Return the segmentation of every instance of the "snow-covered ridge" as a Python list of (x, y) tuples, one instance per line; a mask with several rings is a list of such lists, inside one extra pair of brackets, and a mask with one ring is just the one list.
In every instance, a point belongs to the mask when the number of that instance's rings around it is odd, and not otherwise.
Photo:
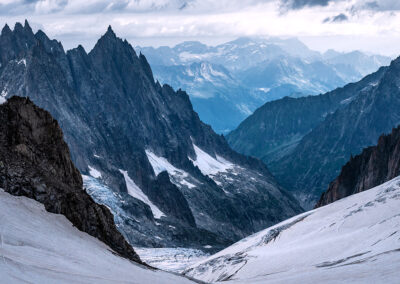
[(76, 229), (63, 215), (53, 214), (46, 211), (43, 205), (29, 198), (12, 196), (0, 189), (0, 283), (135, 283), (139, 284), (152, 283), (180, 284), (193, 282), (187, 279), (161, 271), (150, 270), (125, 259), (115, 255), (108, 246), (96, 239)]
[(201, 280), (210, 282), (221, 281), (236, 283), (347, 283), (400, 283), (400, 212), (400, 176), (392, 180), (370, 190), (354, 195), (318, 209), (301, 214), (267, 229), (246, 238), (186, 270), (186, 274)]
[(137, 186), (133, 180), (129, 177), (128, 172), (120, 169), (119, 171), (123, 174), (125, 181), (128, 193), (133, 197), (147, 204), (150, 208), (155, 218), (160, 218), (165, 215), (158, 207), (149, 200), (146, 194)]

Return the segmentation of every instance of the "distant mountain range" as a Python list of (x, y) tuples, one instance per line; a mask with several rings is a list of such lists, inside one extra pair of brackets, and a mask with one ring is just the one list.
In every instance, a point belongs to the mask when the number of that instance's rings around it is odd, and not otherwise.
[(14, 95), (31, 98), (34, 103), (46, 109), (58, 120), (71, 152), (72, 160), (83, 175), (83, 185), (96, 202), (107, 205), (113, 213), (118, 228), (132, 245), (156, 247), (170, 246), (205, 248), (215, 250), (256, 231), (303, 211), (297, 201), (287, 192), (280, 187), (261, 161), (241, 155), (231, 149), (223, 137), (217, 134), (207, 125), (202, 122), (194, 111), (188, 95), (182, 90), (175, 91), (168, 85), (161, 85), (154, 80), (152, 71), (144, 55), (138, 55), (129, 43), (117, 37), (110, 27), (88, 54), (81, 46), (66, 52), (58, 41), (49, 39), (41, 30), (34, 34), (26, 21), (24, 26), (18, 23), (12, 31), (7, 25), (3, 28), (0, 38), (0, 89), (2, 101)]
[(360, 81), (318, 96), (293, 99), (287, 98), (267, 103), (256, 111), (235, 130), (229, 134), (227, 138), (231, 146), (238, 151), (250, 155), (261, 158), (266, 162), (278, 181), (295, 194), (305, 208), (312, 208), (322, 193), (339, 173), (341, 168), (350, 157), (360, 153), (364, 147), (374, 145), (381, 134), (388, 133), (400, 123), (400, 116), (398, 110), (400, 106), (400, 57), (391, 63), (389, 67), (382, 67), (376, 72), (367, 76)]
[(155, 78), (161, 82), (187, 91), (193, 104), (194, 110), (198, 112), (201, 119), (212, 126), (217, 133), (227, 133), (232, 130), (258, 107), (266, 102), (279, 99), (285, 96), (296, 97), (323, 93), (357, 80), (368, 74), (376, 71), (379, 67), (389, 64), (391, 58), (377, 55), (367, 55), (358, 51), (343, 53), (330, 50), (322, 54), (311, 50), (299, 40), (294, 38), (285, 39), (273, 38), (239, 38), (233, 41), (215, 46), (208, 46), (199, 42), (184, 42), (173, 47), (137, 47), (147, 58), (153, 70)]

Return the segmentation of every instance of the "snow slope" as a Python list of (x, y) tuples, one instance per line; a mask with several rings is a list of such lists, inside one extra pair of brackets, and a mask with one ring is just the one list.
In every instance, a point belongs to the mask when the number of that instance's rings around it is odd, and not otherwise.
[(161, 271), (153, 271), (115, 255), (108, 246), (96, 239), (76, 229), (64, 216), (47, 212), (41, 204), (31, 199), (13, 196), (0, 189), (0, 283), (136, 283), (140, 284), (147, 283), (169, 283), (173, 284), (194, 283), (187, 279)]
[(244, 239), (216, 254), (194, 265), (185, 271), (186, 275), (205, 281), (225, 281), (235, 283), (386, 283), (400, 283), (400, 176), (379, 186), (369, 190), (338, 201), (329, 205), (294, 217)]

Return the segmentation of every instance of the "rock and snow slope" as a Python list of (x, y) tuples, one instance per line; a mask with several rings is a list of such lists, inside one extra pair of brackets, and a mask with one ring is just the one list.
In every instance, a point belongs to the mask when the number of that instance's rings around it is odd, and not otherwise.
[(235, 283), (317, 283), (322, 281), (326, 283), (344, 283), (400, 283), (400, 176), (387, 182), (367, 191), (346, 198), (321, 208), (301, 214), (242, 240), (220, 252), (186, 270), (187, 275), (206, 281), (229, 281)]
[[(162, 86), (154, 81), (151, 69), (145, 57), (137, 54), (129, 43), (117, 37), (110, 27), (88, 54), (81, 46), (66, 52), (60, 43), (49, 39), (41, 30), (34, 34), (27, 21), (24, 26), (17, 24), (12, 32), (8, 26), (4, 28), (0, 36), (0, 51), (4, 51), (5, 56), (0, 58), (0, 92), (7, 92), (7, 100), (12, 95), (29, 96), (35, 104), (47, 110), (58, 120), (71, 153), (72, 160), (81, 173), (98, 180), (88, 179), (85, 187), (97, 188), (103, 183), (101, 193), (102, 203), (110, 208), (113, 213), (123, 220), (119, 228), (131, 245), (143, 247), (184, 247), (201, 248), (211, 244), (215, 250), (226, 246), (246, 236), (300, 213), (302, 209), (294, 198), (279, 186), (261, 161), (243, 156), (231, 150), (226, 140), (201, 121), (193, 109), (188, 95), (182, 91), (175, 91), (168, 85)], [(24, 64), (15, 65), (16, 60), (26, 59), (26, 69)], [(200, 156), (195, 148), (194, 144), (202, 151)]]
[(64, 216), (47, 212), (43, 205), (31, 199), (13, 196), (0, 190), (0, 283), (141, 283), (178, 283), (195, 283), (187, 279), (164, 272), (149, 269), (117, 256), (108, 246), (96, 239), (76, 229)]

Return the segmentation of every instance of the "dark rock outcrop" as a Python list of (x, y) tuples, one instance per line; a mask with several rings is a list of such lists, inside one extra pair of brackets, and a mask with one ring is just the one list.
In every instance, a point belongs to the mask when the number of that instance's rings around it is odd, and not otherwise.
[(377, 145), (364, 149), (361, 154), (351, 158), (342, 168), (340, 175), (331, 183), (327, 191), (322, 194), (319, 201), (315, 207), (320, 207), (328, 204), (353, 194), (367, 190), (383, 183), (400, 175), (400, 126), (392, 130), (392, 133), (388, 135), (382, 135), (379, 139)]
[(63, 134), (56, 120), (46, 111), (35, 106), (28, 98), (12, 97), (7, 102), (0, 106), (0, 187), (11, 194), (29, 197), (43, 203), (47, 211), (64, 215), (75, 226), (80, 230), (94, 236), (108, 245), (118, 254), (131, 260), (141, 263), (140, 259), (115, 226), (112, 214), (106, 206), (97, 204), (82, 188), (82, 177), (70, 159), (70, 153), (67, 145), (63, 139)]

